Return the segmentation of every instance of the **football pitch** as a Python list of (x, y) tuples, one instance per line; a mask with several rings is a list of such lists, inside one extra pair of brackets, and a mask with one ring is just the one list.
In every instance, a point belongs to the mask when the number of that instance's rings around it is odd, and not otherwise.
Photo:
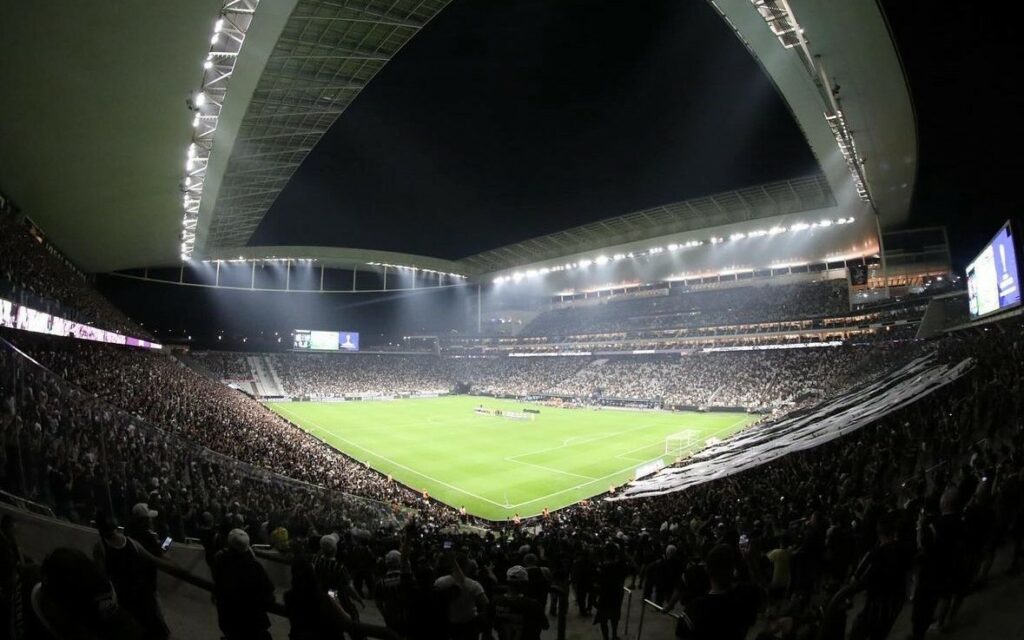
[[(465, 506), (469, 513), (495, 522), (517, 514), (524, 517), (540, 514), (544, 507), (554, 510), (593, 496), (633, 479), (636, 467), (660, 458), (671, 464), (676, 454), (666, 455), (666, 437), (690, 430), (694, 440), (689, 450), (704, 448), (707, 438), (725, 438), (759, 418), (745, 413), (706, 413), (546, 407), (516, 401), (468, 396), (452, 396), (435, 398), (329, 403), (307, 402), (268, 403), (269, 407), (331, 446), (418, 491), (427, 490), (430, 496), (454, 507)], [(527, 422), (474, 412), (480, 404), (489, 409), (523, 412), (524, 407), (541, 411)]]

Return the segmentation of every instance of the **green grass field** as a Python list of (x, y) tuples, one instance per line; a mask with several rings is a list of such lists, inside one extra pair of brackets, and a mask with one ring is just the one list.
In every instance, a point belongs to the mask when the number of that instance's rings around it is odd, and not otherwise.
[(725, 438), (758, 418), (744, 413), (681, 413), (535, 407), (542, 412), (531, 422), (474, 414), (475, 406), (518, 411), (529, 405), (515, 401), (466, 396), (452, 396), (438, 398), (338, 403), (269, 403), (272, 409), (332, 446), (417, 490), (426, 489), (432, 497), (456, 507), (464, 504), (470, 513), (496, 522), (517, 513), (524, 517), (539, 514), (545, 506), (554, 510), (601, 493), (632, 479), (637, 466), (661, 457), (669, 464), (673, 457), (665, 455), (665, 437), (687, 430), (696, 430), (694, 449), (703, 447), (709, 437)]

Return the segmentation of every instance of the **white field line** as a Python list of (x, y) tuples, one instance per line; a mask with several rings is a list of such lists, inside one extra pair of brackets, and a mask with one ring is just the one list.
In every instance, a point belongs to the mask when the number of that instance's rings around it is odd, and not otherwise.
[(593, 477), (566, 471), (542, 465), (516, 460), (515, 457), (505, 457), (504, 460), (506, 461), (529, 466), (550, 472), (587, 479), (592, 481), (596, 479)]
[(478, 495), (418, 471), (375, 452), (363, 446), (342, 437), (338, 435), (310, 420), (302, 418), (282, 407), (281, 410), (290, 415), (303, 424), (307, 424), (324, 433), (347, 443), (395, 466), (448, 488), (489, 503), (498, 507), (505, 508), (509, 506)]
[[(382, 456), (364, 447), (339, 436), (311, 421), (304, 422), (325, 433), (367, 452), (400, 468), (454, 490), (505, 509), (514, 509), (522, 506), (536, 503), (558, 495), (579, 489), (586, 486), (618, 475), (636, 468), (636, 463), (630, 466), (574, 486), (567, 488), (530, 500), (511, 505), (502, 504), (457, 487)], [(747, 421), (747, 418), (743, 418), (728, 426), (711, 433), (709, 437), (716, 435)], [(512, 457), (519, 457), (559, 449), (565, 448), (565, 445), (522, 454)], [(618, 435), (652, 427), (656, 425), (645, 425), (645, 426), (613, 433), (608, 435)], [(641, 462), (644, 463), (653, 461), (664, 457), (660, 455)], [(280, 407), (282, 411), (296, 417), (294, 413)], [(649, 447), (653, 445), (645, 445), (631, 451)], [(514, 462), (522, 462), (517, 460), (510, 460)]]
[[(508, 508), (515, 508), (535, 503), (561, 494), (579, 489), (590, 484), (616, 476), (627, 471), (635, 469), (637, 465), (632, 465), (625, 468), (595, 479), (590, 482), (587, 482), (543, 496), (524, 502), (512, 505)], [(714, 435), (725, 431), (746, 421), (746, 417), (737, 421), (731, 425), (718, 430), (708, 435)], [(643, 463), (650, 462), (661, 459), (663, 456), (660, 455), (648, 460), (643, 461)]]

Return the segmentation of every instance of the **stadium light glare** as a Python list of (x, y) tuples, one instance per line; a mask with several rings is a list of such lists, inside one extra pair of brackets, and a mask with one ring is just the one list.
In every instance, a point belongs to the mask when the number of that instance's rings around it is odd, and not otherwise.
[(793, 232), (797, 232), (805, 230), (811, 227), (809, 224), (803, 222), (799, 222), (794, 224), (789, 227), (789, 231)]
[(208, 59), (203, 63), (203, 68), (207, 70), (211, 69), (213, 67), (213, 63), (212, 60)]
[(592, 265), (593, 261), (589, 259), (583, 259), (579, 261), (579, 268), (586, 268)]
[(749, 238), (761, 237), (767, 235), (768, 235), (768, 231), (763, 229), (758, 229), (760, 230), (755, 230), (748, 233), (747, 236)]
[(828, 227), (832, 225), (833, 223), (831, 220), (827, 219), (822, 219), (824, 220), (819, 221), (818, 226), (823, 227)]
[(201, 91), (196, 93), (193, 102), (196, 107), (199, 108), (203, 107), (206, 103), (207, 98), (204, 92)]
[(768, 235), (776, 235), (785, 232), (787, 228), (780, 226), (774, 226), (768, 230)]
[(711, 244), (716, 245), (724, 241), (721, 237), (712, 237), (708, 240)]
[(211, 38), (210, 42), (212, 43), (210, 44), (216, 44), (219, 42), (220, 38), (219, 33), (215, 33)]
[(735, 241), (741, 239), (746, 238), (746, 234), (745, 234), (741, 232), (737, 232), (730, 235), (729, 238), (731, 241)]
[(193, 128), (197, 128), (199, 126), (200, 122), (200, 118), (198, 114), (193, 118), (192, 124)]
[(617, 253), (612, 256), (612, 257), (614, 261), (619, 261), (625, 258), (626, 256), (621, 253)]
[(223, 30), (224, 26), (224, 20), (225, 19), (221, 18), (216, 21), (214, 29), (215, 33), (219, 33)]
[(608, 263), (609, 262), (609, 258), (608, 257), (604, 255), (600, 255), (595, 259), (595, 263), (598, 265), (604, 265)]

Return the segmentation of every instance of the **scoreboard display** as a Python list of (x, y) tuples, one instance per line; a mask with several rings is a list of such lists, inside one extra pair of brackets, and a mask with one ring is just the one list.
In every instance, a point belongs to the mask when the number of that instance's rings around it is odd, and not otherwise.
[(340, 331), (295, 330), (293, 337), (293, 349), (300, 351), (344, 351), (355, 352), (359, 351), (359, 332)]
[(978, 318), (1019, 306), (1021, 301), (1017, 260), (1017, 244), (1015, 240), (1012, 225), (1008, 221), (974, 260), (966, 268), (969, 310), (972, 319)]

